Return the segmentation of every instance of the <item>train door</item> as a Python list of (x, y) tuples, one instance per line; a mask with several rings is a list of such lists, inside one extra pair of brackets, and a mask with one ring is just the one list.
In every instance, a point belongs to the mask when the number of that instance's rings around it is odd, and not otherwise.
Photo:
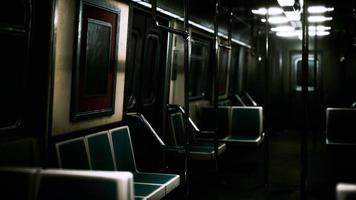
[[(151, 14), (135, 7), (133, 10), (131, 36), (131, 40), (129, 50), (129, 62), (126, 69), (125, 84), (125, 112), (140, 112), (145, 116), (159, 134), (164, 130), (165, 106), (168, 97), (167, 92), (167, 87), (168, 83), (166, 63), (167, 45), (167, 33), (161, 30), (158, 30), (152, 27), (152, 21)], [(159, 18), (160, 24), (167, 25), (169, 21)]]
[[(308, 123), (311, 128), (315, 129), (320, 127), (322, 111), (321, 83), (320, 81), (321, 73), (321, 55), (319, 52), (318, 54), (316, 62), (315, 62), (313, 53), (310, 53), (308, 61), (308, 104)], [(302, 85), (302, 52), (292, 52), (290, 56), (291, 66), (291, 87), (293, 95), (291, 105), (294, 127), (302, 127), (303, 121), (302, 122), (303, 117)]]
[(42, 160), (42, 155), (39, 150), (45, 147), (44, 143), (45, 137), (44, 131), (46, 124), (46, 113), (48, 76), (50, 36), (51, 12), (52, 1), (22, 0), (14, 0), (12, 1), (2, 1), (0, 7), (0, 67), (0, 90), (1, 94), (0, 103), (0, 166), (4, 165), (13, 166), (38, 166)]

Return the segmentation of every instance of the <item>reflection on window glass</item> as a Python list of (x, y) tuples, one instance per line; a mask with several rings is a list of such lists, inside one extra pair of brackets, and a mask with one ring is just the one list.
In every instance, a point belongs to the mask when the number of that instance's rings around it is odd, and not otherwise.
[(195, 98), (204, 97), (206, 93), (207, 87), (208, 76), (209, 54), (209, 43), (208, 41), (198, 40), (192, 40), (191, 51), (191, 62), (189, 74), (189, 97), (191, 98)]
[(144, 54), (144, 61), (142, 81), (143, 86), (142, 95), (143, 100), (146, 105), (149, 105), (154, 103), (157, 91), (157, 84), (152, 84), (155, 83), (158, 79), (158, 73), (160, 62), (160, 55), (161, 51), (160, 46), (161, 48), (160, 42), (161, 44), (160, 38), (156, 35), (152, 34), (148, 34), (147, 38), (146, 39), (146, 44)]
[(238, 63), (239, 51), (238, 47), (234, 47), (233, 49), (232, 47), (232, 52), (229, 74), (229, 91), (233, 93), (234, 92), (237, 90), (237, 86), (238, 72)]
[[(318, 70), (315, 70), (314, 59), (310, 59), (309, 57), (308, 64), (308, 89), (309, 91), (313, 91), (315, 88), (315, 80), (316, 76), (315, 72)], [(300, 59), (299, 58), (296, 62), (295, 66), (296, 68), (296, 89), (297, 91), (301, 91), (302, 87), (302, 60)], [(317, 61), (317, 68), (319, 65), (319, 61)]]
[(229, 49), (224, 48), (220, 48), (219, 69), (218, 86), (219, 95), (224, 95), (226, 92), (227, 82), (227, 78), (229, 53)]

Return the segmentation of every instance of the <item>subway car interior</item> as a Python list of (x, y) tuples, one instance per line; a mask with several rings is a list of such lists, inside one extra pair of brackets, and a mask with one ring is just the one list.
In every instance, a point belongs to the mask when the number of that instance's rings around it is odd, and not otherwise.
[(356, 125), (356, 65), (356, 0), (322, 0), (80, 0), (8, 0), (0, 2), (0, 92), (0, 200), (34, 200), (79, 199), (102, 200), (164, 199), (251, 200), (269, 199), (276, 200), (347, 200), (356, 199)]

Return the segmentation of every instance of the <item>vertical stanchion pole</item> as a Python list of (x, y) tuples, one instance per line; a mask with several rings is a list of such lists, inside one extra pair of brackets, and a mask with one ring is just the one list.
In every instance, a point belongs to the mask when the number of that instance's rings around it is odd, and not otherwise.
[(189, 80), (190, 58), (190, 44), (189, 23), (189, 0), (185, 0), (184, 3), (184, 31), (189, 34), (187, 34), (184, 38), (184, 98), (185, 114), (186, 116), (184, 117), (185, 121), (186, 149), (186, 175), (185, 173), (186, 181), (186, 198), (188, 198), (190, 193), (189, 186), (189, 155), (190, 148), (189, 127), (189, 117), (190, 113), (189, 102)]
[(219, 73), (219, 50), (218, 29), (218, 25), (219, 5), (219, 0), (215, 0), (215, 5), (214, 26), (214, 64), (215, 64), (213, 76), (214, 90), (214, 98), (213, 96), (215, 119), (214, 121), (215, 123), (214, 146), (215, 156), (215, 164), (216, 170), (218, 167), (218, 161), (217, 157), (218, 153), (218, 100), (219, 96), (218, 85), (219, 79), (218, 81)]
[[(269, 15), (267, 11), (266, 15), (265, 32), (265, 57), (264, 61), (265, 69), (265, 80), (264, 78), (265, 84), (265, 99), (264, 112), (267, 113), (267, 110), (269, 110), (269, 39), (270, 41), (269, 29), (270, 27), (268, 21)], [(267, 199), (269, 194), (268, 192), (269, 190), (269, 138), (269, 132), (268, 134), (269, 128), (268, 119), (269, 116), (266, 114), (264, 114), (264, 130), (265, 134), (264, 145), (264, 175), (265, 195), (265, 199)], [(270, 0), (266, 0), (266, 7), (268, 8), (270, 4)]]
[[(313, 81), (314, 87), (314, 97), (312, 98), (319, 100), (317, 101), (318, 103), (320, 99), (321, 100), (320, 96), (321, 92), (320, 88), (318, 86), (318, 78), (319, 80), (318, 71), (318, 56), (317, 49), (318, 51), (318, 46), (316, 30), (315, 29), (314, 44), (314, 72), (313, 70), (314, 76), (314, 83)], [(317, 135), (319, 130), (318, 127), (317, 121), (314, 121), (313, 134), (313, 151), (316, 150), (317, 142)], [(316, 106), (318, 105), (314, 102), (313, 101), (314, 106)], [(314, 117), (319, 117), (319, 115), (318, 115)], [(318, 104), (319, 106), (319, 103)]]
[(307, 179), (307, 175), (308, 157), (307, 159), (308, 151), (307, 137), (308, 131), (308, 105), (307, 107), (308, 101), (308, 73), (309, 69), (308, 58), (309, 51), (308, 46), (309, 41), (308, 38), (308, 14), (307, 10), (308, 6), (308, 0), (304, 0), (302, 19), (302, 35), (303, 33), (302, 41), (302, 91), (303, 113), (303, 130), (301, 136), (301, 168), (300, 199), (305, 200), (307, 197), (306, 193)]

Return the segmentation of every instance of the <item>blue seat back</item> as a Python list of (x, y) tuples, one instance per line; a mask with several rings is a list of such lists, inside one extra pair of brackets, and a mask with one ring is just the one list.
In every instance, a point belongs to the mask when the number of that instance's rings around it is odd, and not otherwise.
[(231, 107), (230, 130), (230, 134), (233, 136), (238, 136), (254, 138), (260, 137), (263, 131), (263, 122), (262, 111), (263, 113), (262, 107), (241, 107), (235, 106), (237, 107)]
[[(201, 130), (207, 130), (211, 131), (215, 130), (215, 123), (216, 123), (217, 123), (218, 129), (218, 134), (220, 138), (226, 137), (227, 136), (229, 132), (229, 128), (230, 106), (219, 106), (218, 109), (217, 117), (216, 118), (215, 112), (215, 108), (211, 106), (209, 107), (202, 107), (201, 110), (201, 115), (199, 119), (199, 126)], [(214, 120), (219, 120), (217, 122)]]
[(170, 118), (171, 133), (173, 134), (173, 138), (175, 141), (175, 145), (184, 145), (186, 142), (186, 134), (184, 120), (182, 113), (178, 112), (174, 112), (176, 113), (171, 113), (169, 118)]
[(116, 161), (117, 170), (122, 171), (130, 171), (134, 173), (138, 171), (137, 170), (135, 160), (134, 153), (130, 136), (129, 129), (127, 126), (122, 126), (124, 127), (120, 127), (109, 130), (109, 134), (112, 141), (114, 153), (115, 163)]
[(101, 132), (89, 135), (85, 137), (87, 141), (90, 158), (91, 165), (93, 170), (106, 170), (115, 171), (116, 169), (113, 154), (112, 146), (109, 138), (108, 131), (103, 131)]
[(77, 138), (70, 140), (64, 141), (56, 144), (56, 148), (58, 161), (59, 165), (60, 168), (71, 169), (91, 169), (91, 167), (87, 150), (87, 146), (84, 137), (79, 137), (81, 138)]

